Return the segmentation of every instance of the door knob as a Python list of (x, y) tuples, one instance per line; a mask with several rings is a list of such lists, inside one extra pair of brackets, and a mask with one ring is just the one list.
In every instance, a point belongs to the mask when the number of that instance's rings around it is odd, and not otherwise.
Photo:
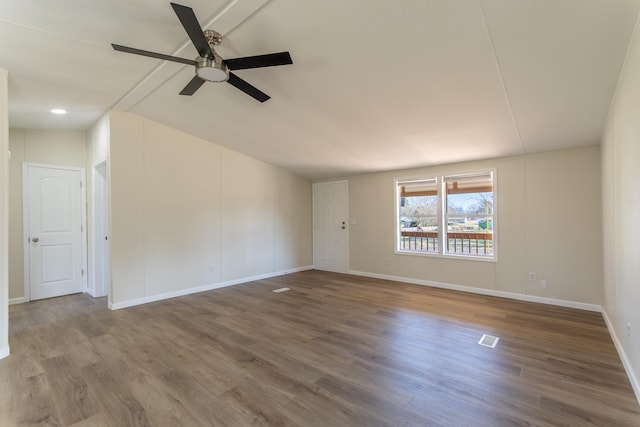
[(37, 237), (35, 237), (30, 240), (34, 243), (35, 243), (39, 242), (39, 238)]

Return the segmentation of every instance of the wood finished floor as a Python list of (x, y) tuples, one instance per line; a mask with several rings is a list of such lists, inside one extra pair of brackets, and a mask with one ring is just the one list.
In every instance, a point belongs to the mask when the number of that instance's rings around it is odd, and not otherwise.
[[(317, 271), (309, 271), (115, 311), (106, 310), (106, 300), (74, 295), (9, 307), (11, 356), (0, 361), (0, 427), (32, 425), (77, 426), (467, 426), (547, 425), (552, 426), (640, 426), (640, 409), (600, 314)], [(495, 350), (476, 344), (483, 333), (500, 336)], [(277, 294), (270, 291), (285, 286), (292, 290)]]

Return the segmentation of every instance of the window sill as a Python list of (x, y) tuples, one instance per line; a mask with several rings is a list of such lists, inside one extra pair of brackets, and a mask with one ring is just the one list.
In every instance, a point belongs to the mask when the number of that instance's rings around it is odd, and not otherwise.
[(396, 250), (394, 251), (396, 255), (425, 257), (434, 258), (453, 260), (473, 261), (484, 262), (488, 262), (497, 263), (498, 261), (497, 256), (495, 255), (491, 257), (487, 256), (477, 256), (462, 254), (446, 254), (432, 253), (409, 251)]

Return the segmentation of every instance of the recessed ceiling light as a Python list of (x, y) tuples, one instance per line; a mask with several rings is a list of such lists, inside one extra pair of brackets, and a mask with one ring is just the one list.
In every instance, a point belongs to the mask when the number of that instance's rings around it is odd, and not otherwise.
[(50, 112), (54, 114), (61, 115), (66, 114), (67, 112), (66, 110), (58, 108), (55, 108), (50, 110)]

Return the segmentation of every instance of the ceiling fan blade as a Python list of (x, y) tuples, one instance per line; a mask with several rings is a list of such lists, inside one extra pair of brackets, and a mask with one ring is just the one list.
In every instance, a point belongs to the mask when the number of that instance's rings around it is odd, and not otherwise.
[(213, 58), (213, 53), (203, 33), (203, 31), (198, 21), (192, 8), (172, 3), (171, 4), (181, 23), (195, 47), (201, 57), (206, 58)]
[(205, 82), (206, 81), (202, 79), (196, 75), (192, 79), (183, 89), (179, 94), (181, 95), (185, 95), (190, 96), (194, 94)]
[(148, 51), (115, 44), (111, 44), (114, 50), (148, 57), (180, 63), (190, 65), (195, 65), (195, 61), (163, 54)]
[(260, 102), (264, 102), (271, 98), (269, 96), (253, 86), (233, 73), (229, 73), (229, 78), (227, 82)]
[(276, 53), (253, 56), (229, 59), (225, 59), (223, 62), (227, 65), (230, 70), (238, 70), (245, 69), (266, 67), (284, 65), (292, 64), (293, 62), (289, 52), (281, 52)]

